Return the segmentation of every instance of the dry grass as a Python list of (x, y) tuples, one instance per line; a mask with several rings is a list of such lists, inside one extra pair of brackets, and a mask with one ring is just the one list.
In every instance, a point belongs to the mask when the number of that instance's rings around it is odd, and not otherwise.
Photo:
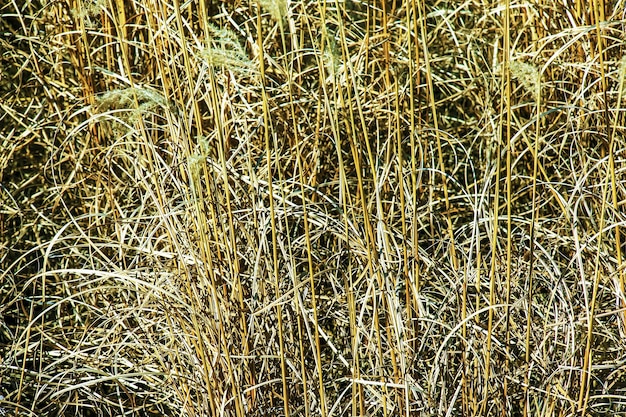
[(626, 70), (623, 3), (442, 1), (309, 2), (287, 1), (192, 2), (141, 0), (8, 1), (1, 9), (0, 152), (0, 412), (22, 416), (431, 416), (594, 416), (626, 413), (626, 312), (623, 227), (626, 196), (626, 144), (623, 114)]

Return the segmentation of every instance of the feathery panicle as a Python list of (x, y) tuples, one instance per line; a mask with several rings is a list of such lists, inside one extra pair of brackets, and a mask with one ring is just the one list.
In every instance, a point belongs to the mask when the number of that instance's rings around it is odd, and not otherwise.
[(519, 61), (512, 61), (510, 64), (510, 68), (512, 76), (519, 81), (525, 90), (533, 96), (535, 100), (539, 100), (541, 93), (541, 75), (537, 67), (531, 64)]

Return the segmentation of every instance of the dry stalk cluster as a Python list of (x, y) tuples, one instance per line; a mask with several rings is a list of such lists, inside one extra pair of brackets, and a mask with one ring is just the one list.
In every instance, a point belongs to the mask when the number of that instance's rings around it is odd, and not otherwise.
[(626, 312), (623, 233), (626, 180), (624, 21), (621, 2), (425, 1), (274, 1), (34, 0), (0, 5), (0, 414), (23, 416), (539, 416), (616, 415), (626, 412)]

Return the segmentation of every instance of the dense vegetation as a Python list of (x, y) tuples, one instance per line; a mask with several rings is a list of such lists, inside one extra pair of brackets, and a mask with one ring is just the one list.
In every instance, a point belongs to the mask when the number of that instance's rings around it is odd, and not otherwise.
[(624, 106), (626, 63), (624, 3), (578, 0), (519, 2), (411, 0), (331, 1), (35, 0), (3, 3), (0, 18), (0, 412), (22, 416), (557, 416), (626, 414), (626, 336), (625, 259), (626, 146)]

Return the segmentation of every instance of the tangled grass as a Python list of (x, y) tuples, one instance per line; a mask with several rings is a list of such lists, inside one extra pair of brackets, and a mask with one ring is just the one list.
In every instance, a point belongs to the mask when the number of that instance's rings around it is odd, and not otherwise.
[(33, 0), (1, 6), (0, 151), (0, 412), (22, 416), (455, 416), (594, 416), (626, 413), (626, 304), (623, 260), (626, 184), (624, 3), (575, 2), (422, 1), (211, 1)]

